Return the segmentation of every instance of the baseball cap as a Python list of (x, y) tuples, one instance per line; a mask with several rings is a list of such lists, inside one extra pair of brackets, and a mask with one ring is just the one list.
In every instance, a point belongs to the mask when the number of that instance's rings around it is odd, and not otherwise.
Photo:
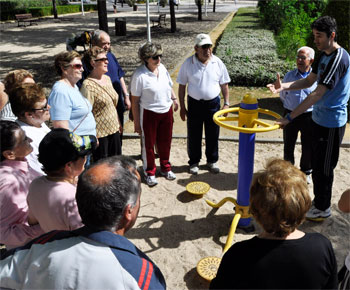
[(213, 45), (212, 41), (211, 40), (209, 35), (207, 34), (202, 34), (204, 33), (200, 34), (199, 34), (196, 36), (195, 43), (196, 46), (202, 46), (208, 44)]
[(91, 153), (96, 149), (97, 145), (97, 140), (95, 136), (91, 135), (80, 136), (73, 133), (66, 129), (62, 128), (56, 128), (51, 131), (44, 137), (39, 145), (39, 155), (38, 160), (43, 166), (45, 171), (53, 171), (61, 169), (68, 162), (77, 160), (79, 157), (83, 157)]

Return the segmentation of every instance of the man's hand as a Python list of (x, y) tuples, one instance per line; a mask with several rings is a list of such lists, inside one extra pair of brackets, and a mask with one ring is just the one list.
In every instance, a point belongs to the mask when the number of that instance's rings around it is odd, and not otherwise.
[(175, 100), (177, 99), (173, 100), (173, 104), (174, 112), (176, 112), (178, 110), (179, 106), (177, 100)]
[(187, 114), (187, 110), (184, 108), (180, 108), (180, 116), (183, 122), (184, 120), (185, 122)]
[(130, 110), (131, 106), (131, 104), (130, 99), (128, 95), (125, 95), (124, 102), (127, 110)]
[[(227, 109), (231, 108), (228, 106), (230, 105), (224, 104), (222, 108), (222, 110)], [(228, 113), (227, 113), (222, 116), (227, 117)]]
[(275, 123), (278, 125), (280, 125), (280, 128), (283, 129), (289, 122), (289, 120), (285, 118), (280, 118), (282, 119), (277, 119)]
[(280, 79), (280, 75), (281, 74), (277, 73), (277, 80), (272, 84), (268, 84), (267, 86), (270, 90), (271, 92), (275, 94), (276, 93), (280, 93), (278, 92), (282, 91), (282, 84)]
[(136, 122), (134, 119), (134, 132), (139, 134), (140, 136), (142, 132), (141, 127), (139, 122)]

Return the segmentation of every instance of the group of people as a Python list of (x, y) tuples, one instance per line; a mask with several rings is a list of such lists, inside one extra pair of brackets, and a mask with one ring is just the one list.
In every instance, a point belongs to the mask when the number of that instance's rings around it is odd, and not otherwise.
[[(222, 61), (211, 52), (213, 44), (208, 34), (199, 34), (195, 39), (195, 54), (185, 60), (177, 76), (179, 104), (168, 72), (161, 62), (163, 51), (161, 45), (147, 42), (140, 47), (139, 56), (142, 63), (133, 74), (128, 90), (125, 84), (123, 71), (111, 50), (110, 37), (105, 31), (96, 30), (92, 38), (92, 46), (82, 57), (76, 51), (65, 51), (55, 56), (55, 67), (60, 79), (55, 83), (47, 100), (43, 90), (26, 70), (16, 70), (8, 74), (0, 88), (2, 109), (0, 114), (1, 148), (0, 179), (0, 241), (7, 249), (0, 259), (1, 288), (71, 288), (166, 289), (166, 284), (161, 271), (146, 255), (123, 236), (135, 223), (140, 207), (141, 179), (133, 159), (121, 155), (124, 110), (132, 109), (135, 132), (140, 134), (144, 177), (149, 186), (157, 185), (155, 155), (157, 151), (160, 162), (160, 174), (168, 180), (177, 179), (170, 164), (170, 157), (173, 123), (173, 111), (179, 110), (183, 122), (187, 117), (189, 170), (191, 174), (198, 175), (204, 126), (207, 169), (213, 173), (219, 173), (218, 160), (219, 127), (213, 122), (213, 115), (221, 108), (229, 108), (228, 72)], [(275, 160), (268, 162), (265, 170), (256, 175), (251, 186), (250, 211), (263, 230), (257, 237), (234, 245), (224, 256), (217, 275), (210, 285), (211, 289), (300, 288), (336, 289), (338, 281), (335, 257), (331, 243), (323, 235), (302, 233), (297, 227), (306, 219), (321, 220), (329, 217), (333, 177), (347, 118), (346, 104), (350, 94), (350, 55), (336, 43), (337, 30), (335, 20), (327, 15), (314, 21), (312, 27), (316, 46), (323, 53), (315, 62), (313, 48), (301, 47), (297, 52), (297, 69), (287, 74), (282, 83), (278, 75), (276, 83), (268, 85), (272, 92), (279, 92), (285, 108), (286, 117), (278, 121), (284, 131), (284, 160)], [(301, 132), (302, 148), (301, 171), (294, 167), (294, 147), (299, 130)], [(349, 285), (349, 257), (341, 276), (343, 285)], [(341, 210), (348, 212), (349, 193), (345, 193), (338, 205)], [(311, 174), (313, 180), (315, 199), (311, 202), (307, 183)], [(239, 256), (246, 266), (234, 262)], [(45, 124), (50, 118), (52, 123), (52, 130)], [(220, 92), (225, 102), (220, 105)]]

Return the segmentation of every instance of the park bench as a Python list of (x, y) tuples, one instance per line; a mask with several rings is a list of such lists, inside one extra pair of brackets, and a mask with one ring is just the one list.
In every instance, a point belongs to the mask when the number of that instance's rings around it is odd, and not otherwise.
[(165, 27), (166, 26), (165, 17), (166, 19), (166, 14), (164, 13), (161, 14), (159, 14), (158, 18), (153, 18), (151, 19), (152, 23), (152, 27), (156, 26), (155, 25), (155, 23), (157, 23), (157, 27), (162, 27), (162, 21)]
[(21, 26), (20, 23), (24, 23), (23, 24), (25, 27), (27, 22), (28, 23), (30, 24), (28, 25), (37, 24), (36, 22), (39, 21), (39, 18), (33, 18), (32, 14), (30, 13), (26, 13), (28, 14), (16, 14), (15, 17), (18, 23), (18, 27)]

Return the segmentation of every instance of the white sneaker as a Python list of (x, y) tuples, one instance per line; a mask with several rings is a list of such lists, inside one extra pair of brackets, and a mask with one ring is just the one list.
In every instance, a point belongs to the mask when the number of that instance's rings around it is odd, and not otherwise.
[(331, 211), (330, 207), (323, 211), (318, 209), (317, 209), (313, 204), (307, 213), (306, 212), (306, 217), (308, 220), (317, 221), (322, 221), (331, 216)]
[(220, 170), (216, 163), (207, 163), (207, 167), (209, 168), (209, 171), (216, 174), (220, 172)]
[(199, 170), (198, 163), (194, 164), (190, 166), (190, 170), (189, 170), (191, 174), (196, 175), (197, 175)]
[(311, 184), (312, 183), (312, 179), (311, 174), (307, 174), (309, 175), (306, 175), (307, 179), (307, 184)]
[(162, 172), (160, 172), (162, 176), (163, 176), (168, 180), (174, 180), (176, 179), (176, 175), (171, 171), (165, 172), (160, 171)]
[(157, 185), (158, 183), (155, 176), (147, 176), (145, 177), (146, 179), (146, 183), (151, 187)]

